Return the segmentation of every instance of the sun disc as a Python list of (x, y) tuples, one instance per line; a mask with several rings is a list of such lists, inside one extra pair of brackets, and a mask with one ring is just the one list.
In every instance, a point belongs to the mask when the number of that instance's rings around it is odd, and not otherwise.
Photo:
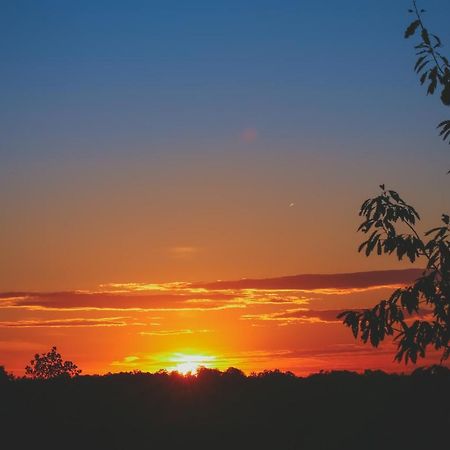
[(196, 374), (200, 367), (210, 367), (212, 361), (216, 358), (213, 356), (181, 354), (177, 354), (172, 360), (176, 364), (172, 367), (170, 369), (179, 373), (183, 375), (192, 374)]

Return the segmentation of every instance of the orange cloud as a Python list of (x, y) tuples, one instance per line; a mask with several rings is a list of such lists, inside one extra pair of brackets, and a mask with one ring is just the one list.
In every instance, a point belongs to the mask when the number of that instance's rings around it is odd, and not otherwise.
[(278, 321), (283, 323), (296, 322), (321, 323), (332, 323), (341, 322), (341, 320), (337, 319), (337, 315), (344, 311), (344, 309), (334, 310), (318, 310), (296, 309), (294, 310), (288, 310), (284, 312), (259, 314), (251, 314), (243, 315), (241, 318), (245, 320)]
[(305, 291), (328, 290), (334, 293), (340, 290), (346, 290), (363, 289), (371, 287), (381, 287), (402, 285), (406, 285), (413, 282), (422, 275), (423, 269), (406, 269), (404, 270), (390, 270), (348, 273), (330, 274), (310, 274), (261, 279), (243, 279), (231, 281), (219, 281), (207, 283), (194, 283), (190, 286), (211, 289), (238, 289), (301, 290)]
[(191, 246), (177, 246), (169, 249), (169, 252), (173, 257), (182, 258), (192, 257), (194, 255), (198, 252), (198, 248)]
[(82, 318), (70, 319), (48, 320), (23, 320), (4, 322), (0, 322), (0, 327), (13, 328), (28, 328), (45, 327), (54, 328), (77, 327), (115, 327), (119, 326), (121, 327), (129, 325), (146, 325), (142, 323), (130, 323), (123, 320), (129, 318), (125, 317), (108, 317), (110, 318), (86, 319)]
[(179, 330), (166, 330), (146, 331), (142, 331), (139, 333), (140, 335), (161, 336), (166, 336), (183, 335), (187, 334), (204, 333), (209, 333), (213, 331), (214, 330), (202, 329), (198, 330), (186, 329), (181, 329)]

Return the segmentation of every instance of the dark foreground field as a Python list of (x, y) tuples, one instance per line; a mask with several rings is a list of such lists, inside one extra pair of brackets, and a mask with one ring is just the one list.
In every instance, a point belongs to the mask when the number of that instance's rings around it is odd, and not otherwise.
[(37, 381), (18, 379), (13, 381), (3, 380), (0, 384), (1, 401), (0, 405), (1, 449), (204, 449), (399, 449), (450, 449), (450, 370), (441, 368), (418, 370), (411, 376), (387, 375), (381, 372), (369, 372), (363, 375), (346, 372), (336, 372), (301, 378), (275, 371), (247, 377), (233, 368), (223, 373), (213, 370), (202, 369), (196, 377), (184, 377), (177, 374), (119, 374), (103, 376), (82, 376), (72, 379)]

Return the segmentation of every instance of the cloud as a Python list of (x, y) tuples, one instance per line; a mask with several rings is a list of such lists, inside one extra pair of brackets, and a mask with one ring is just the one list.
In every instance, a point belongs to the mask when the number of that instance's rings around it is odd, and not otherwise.
[(288, 310), (284, 312), (253, 314), (242, 315), (241, 319), (245, 320), (262, 321), (278, 321), (282, 324), (287, 324), (292, 322), (313, 323), (332, 323), (341, 322), (341, 320), (337, 319), (337, 315), (346, 310), (344, 309), (322, 310), (294, 309), (296, 310)]
[(231, 309), (243, 309), (259, 305), (271, 307), (289, 307), (289, 305), (307, 305), (316, 295), (342, 295), (395, 286), (403, 286), (415, 280), (421, 273), (421, 269), (412, 269), (317, 275), (312, 274), (263, 279), (244, 279), (233, 281), (220, 281), (204, 283), (169, 283), (157, 284), (135, 283), (120, 283), (105, 285), (98, 291), (34, 292), (10, 292), (0, 293), (0, 308), (21, 308), (29, 310), (72, 310), (87, 311), (91, 310), (114, 311), (139, 311), (144, 312), (159, 311), (163, 312), (192, 311), (209, 311)]
[(77, 327), (120, 327), (130, 325), (146, 325), (141, 323), (130, 323), (125, 321), (124, 319), (129, 319), (126, 317), (112, 317), (108, 318), (88, 319), (81, 318), (52, 320), (23, 320), (4, 322), (0, 322), (0, 327), (9, 328), (36, 328), (43, 327), (54, 328)]
[[(299, 323), (342, 323), (342, 320), (337, 318), (338, 315), (345, 311), (349, 311), (349, 308), (341, 309), (319, 310), (313, 310), (301, 308), (297, 309), (289, 309), (283, 312), (251, 314), (246, 314), (241, 316), (241, 319), (253, 321), (276, 321), (283, 325), (296, 322)], [(419, 317), (423, 319), (426, 318), (431, 321), (432, 315), (432, 310), (428, 309), (419, 309), (418, 313), (414, 312), (404, 320), (408, 321), (412, 321)], [(363, 310), (360, 308), (350, 308), (353, 310)]]
[(333, 290), (366, 289), (372, 287), (384, 287), (410, 284), (422, 275), (423, 269), (408, 269), (404, 270), (392, 270), (331, 274), (309, 274), (289, 276), (275, 278), (257, 279), (245, 279), (230, 281), (219, 281), (207, 283), (194, 283), (190, 286), (208, 289), (257, 289), (280, 290), (302, 290), (306, 291), (327, 290)]
[(175, 246), (177, 247), (173, 247), (169, 248), (169, 252), (173, 257), (180, 258), (186, 258), (191, 257), (197, 253), (199, 252), (198, 248), (191, 246)]
[(45, 309), (60, 310), (86, 310), (149, 311), (206, 311), (245, 308), (250, 305), (267, 304), (279, 305), (286, 304), (306, 304), (309, 299), (295, 293), (260, 290), (218, 290), (218, 291), (194, 288), (188, 286), (178, 287), (172, 291), (156, 289), (146, 291), (133, 286), (129, 292), (122, 285), (117, 292), (108, 291), (100, 292), (86, 292), (82, 291), (37, 293), (33, 292), (9, 293), (0, 294), (0, 308), (24, 308), (30, 310), (41, 310)]
[(132, 355), (128, 356), (127, 355), (124, 359), (124, 362), (129, 363), (131, 363), (139, 360), (139, 357)]
[(167, 336), (182, 335), (200, 333), (208, 333), (212, 332), (212, 330), (204, 329), (197, 330), (187, 329), (182, 329), (178, 330), (166, 330), (146, 331), (142, 331), (138, 334), (142, 335), (161, 336)]
[(341, 322), (341, 320), (337, 319), (337, 315), (345, 311), (344, 309), (322, 310), (308, 310), (298, 309), (276, 314), (274, 316), (281, 319), (296, 319), (304, 321), (313, 322)]
[[(51, 309), (56, 310), (80, 310), (159, 311), (204, 310), (237, 308), (244, 306), (232, 301), (235, 295), (221, 292), (216, 294), (211, 299), (211, 294), (204, 292), (192, 292), (187, 288), (186, 290), (164, 291), (147, 291), (94, 292), (77, 291), (67, 292), (48, 292), (44, 293), (28, 292), (15, 293), (11, 294), (6, 293), (0, 294), (0, 308), (22, 308), (33, 310)], [(196, 300), (196, 304), (190, 305), (186, 300)]]

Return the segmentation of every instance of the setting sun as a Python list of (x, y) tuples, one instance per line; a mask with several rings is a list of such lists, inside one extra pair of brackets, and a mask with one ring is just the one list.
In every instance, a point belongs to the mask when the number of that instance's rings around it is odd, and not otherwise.
[(204, 367), (211, 368), (211, 363), (215, 360), (214, 356), (197, 355), (181, 354), (177, 354), (171, 361), (176, 364), (168, 369), (171, 371), (176, 371), (184, 375), (191, 374), (195, 374), (200, 367)]

